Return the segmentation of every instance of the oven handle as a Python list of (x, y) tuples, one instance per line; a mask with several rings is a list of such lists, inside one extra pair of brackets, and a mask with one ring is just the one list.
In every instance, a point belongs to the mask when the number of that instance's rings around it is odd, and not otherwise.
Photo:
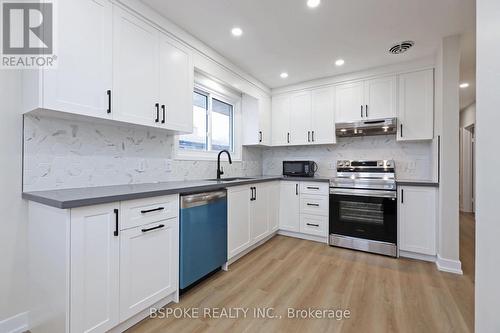
[(361, 196), (368, 197), (391, 198), (395, 198), (397, 197), (397, 193), (396, 191), (374, 190), (368, 190), (362, 189), (364, 190), (356, 189), (345, 189), (331, 188), (330, 190), (330, 194), (337, 195)]

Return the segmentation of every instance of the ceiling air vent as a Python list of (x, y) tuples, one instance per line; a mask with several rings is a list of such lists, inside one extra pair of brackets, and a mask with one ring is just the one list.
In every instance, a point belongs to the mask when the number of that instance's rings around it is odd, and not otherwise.
[(415, 42), (413, 41), (404, 41), (392, 46), (389, 50), (389, 52), (392, 54), (400, 54), (405, 52), (409, 49), (414, 46)]

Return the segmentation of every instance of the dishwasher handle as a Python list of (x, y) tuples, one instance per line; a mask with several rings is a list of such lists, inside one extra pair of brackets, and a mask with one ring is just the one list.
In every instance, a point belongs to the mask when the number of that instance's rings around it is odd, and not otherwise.
[(190, 208), (200, 206), (207, 205), (211, 203), (227, 197), (227, 191), (215, 191), (213, 192), (209, 192), (193, 194), (181, 196), (181, 209), (186, 208)]

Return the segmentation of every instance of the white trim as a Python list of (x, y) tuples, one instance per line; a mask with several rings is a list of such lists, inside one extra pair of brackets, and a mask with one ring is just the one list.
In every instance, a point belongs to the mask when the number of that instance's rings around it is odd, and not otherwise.
[(23, 312), (11, 317), (4, 320), (0, 321), (0, 332), (9, 333), (21, 333), (25, 332), (29, 330), (29, 323), (28, 312)]
[[(202, 84), (195, 82), (194, 89), (209, 94), (209, 98), (215, 98), (233, 106), (233, 152), (230, 153), (233, 161), (238, 162), (242, 161), (242, 119), (241, 96), (233, 93), (229, 90), (222, 93), (217, 88), (217, 90), (207, 87), (207, 83), (206, 81)], [(217, 159), (218, 151), (206, 151), (182, 149), (179, 148), (179, 137), (177, 134), (174, 138), (173, 160), (193, 160), (216, 161)], [(209, 101), (209, 108), (211, 108), (211, 101)], [(218, 84), (215, 80), (211, 82)]]
[(411, 252), (400, 250), (399, 252), (399, 256), (404, 258), (408, 258), (418, 260), (426, 261), (431, 262), (435, 262), (437, 261), (437, 257), (436, 256), (423, 254)]
[(350, 81), (364, 80), (386, 76), (402, 74), (417, 71), (431, 69), (435, 68), (435, 61), (434, 57), (426, 57), (413, 61), (400, 63), (386, 66), (382, 66), (364, 70), (338, 75), (307, 81), (284, 87), (272, 89), (272, 96), (293, 92), (324, 87), (329, 87)]
[(283, 230), (279, 230), (278, 233), (279, 235), (296, 238), (312, 241), (329, 244), (328, 243), (328, 237), (323, 237), (305, 234), (298, 232), (289, 231)]
[(438, 270), (442, 271), (456, 274), (463, 275), (463, 272), (461, 266), (461, 262), (460, 260), (456, 260), (446, 259), (439, 256), (439, 254), (438, 253), (437, 258), (436, 265), (438, 269)]

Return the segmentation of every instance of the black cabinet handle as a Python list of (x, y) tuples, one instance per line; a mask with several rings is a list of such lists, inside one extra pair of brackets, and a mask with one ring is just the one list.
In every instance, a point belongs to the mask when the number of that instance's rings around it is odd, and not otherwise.
[(141, 214), (145, 214), (158, 211), (161, 211), (165, 209), (164, 207), (160, 207), (158, 208), (147, 210), (141, 210)]
[(262, 131), (259, 131), (259, 142), (262, 142), (263, 140), (263, 135)]
[(315, 224), (307, 223), (305, 224), (309, 226), (319, 227), (319, 224)]
[(402, 189), (401, 192), (401, 202), (403, 205), (404, 201), (404, 189)]
[(368, 105), (366, 105), (365, 108), (365, 114), (368, 119)]
[(287, 143), (290, 143), (290, 133), (287, 133)]
[(296, 184), (296, 195), (298, 195), (298, 184)]
[(158, 123), (159, 121), (159, 103), (157, 103), (155, 104), (156, 112), (156, 117), (155, 122)]
[(307, 206), (312, 206), (319, 207), (319, 204), (317, 204), (307, 203)]
[(111, 107), (112, 101), (111, 94), (111, 90), (107, 90), (108, 102), (108, 107), (107, 112), (109, 115), (112, 111), (112, 105)]
[(160, 229), (165, 227), (165, 225), (161, 224), (155, 227), (145, 229), (141, 229), (141, 230), (143, 233), (148, 232), (154, 230)]
[(257, 200), (257, 191), (255, 186), (254, 189), (254, 200)]
[(310, 133), (310, 131), (308, 131), (308, 136), (307, 134), (308, 140), (307, 138), (308, 142), (311, 142)]
[(166, 120), (166, 106), (164, 105), (161, 106), (162, 110), (162, 113), (163, 117), (161, 123), (164, 124)]
[(309, 187), (308, 185), (307, 189), (311, 189), (318, 190), (321, 188), (317, 187)]
[(315, 138), (314, 137), (315, 131), (310, 132), (312, 133), (312, 142), (315, 142)]
[(361, 113), (360, 111), (361, 114), (362, 119), (363, 117), (363, 105), (361, 105)]
[(119, 211), (118, 209), (114, 209), (115, 219), (115, 228), (114, 235), (116, 238), (119, 234)]
[(400, 136), (403, 137), (403, 124), (400, 124)]

